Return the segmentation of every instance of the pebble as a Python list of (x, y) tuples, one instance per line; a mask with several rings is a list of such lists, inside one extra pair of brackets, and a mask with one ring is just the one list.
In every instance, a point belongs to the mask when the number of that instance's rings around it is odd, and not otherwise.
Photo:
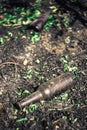
[(2, 59), (0, 59), (0, 65), (2, 63)]
[(55, 125), (54, 130), (59, 130), (61, 128), (57, 125)]
[(26, 53), (25, 56), (28, 60), (29, 59), (31, 55), (30, 53)]
[(84, 29), (83, 34), (84, 37), (87, 38), (87, 29)]
[(12, 109), (8, 109), (8, 115), (9, 119), (17, 119), (17, 115), (14, 114), (14, 110), (11, 108)]
[(1, 102), (0, 105), (0, 111), (3, 107), (3, 104)]
[(23, 64), (25, 67), (28, 63), (28, 60), (26, 58), (23, 62)]

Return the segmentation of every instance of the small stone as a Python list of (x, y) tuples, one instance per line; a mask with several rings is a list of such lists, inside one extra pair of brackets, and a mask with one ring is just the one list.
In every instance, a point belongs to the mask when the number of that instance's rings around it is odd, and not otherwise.
[(26, 53), (25, 56), (28, 60), (31, 54), (30, 53)]
[(35, 61), (38, 65), (40, 62), (40, 60), (38, 59)]
[(57, 125), (55, 125), (55, 130), (58, 130), (60, 127)]
[(23, 64), (25, 67), (28, 63), (28, 60), (26, 58), (23, 62)]
[(3, 107), (3, 104), (1, 102), (0, 105), (0, 111)]
[(82, 33), (85, 38), (87, 37), (87, 29), (84, 29), (83, 33)]
[(3, 94), (1, 90), (0, 93), (1, 96)]
[(2, 59), (0, 59), (0, 65), (2, 63)]
[(17, 117), (14, 113), (13, 109), (12, 108), (8, 110), (8, 115), (9, 119), (17, 119)]

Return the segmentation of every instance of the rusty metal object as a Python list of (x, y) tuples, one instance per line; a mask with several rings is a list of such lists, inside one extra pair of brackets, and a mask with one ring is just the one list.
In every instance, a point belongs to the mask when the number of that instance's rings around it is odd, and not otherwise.
[(49, 10), (48, 12), (47, 12), (43, 14), (35, 20), (30, 24), (30, 27), (36, 30), (37, 31), (41, 31), (42, 30), (44, 25), (48, 19), (50, 12)]
[(63, 89), (64, 89), (70, 85), (74, 82), (74, 75), (70, 72), (68, 72), (55, 78), (42, 85), (38, 90), (27, 97), (20, 101), (15, 104), (15, 107), (19, 109), (23, 108), (23, 107), (32, 103), (34, 103), (41, 100), (41, 99), (45, 99), (49, 98), (54, 94), (57, 92), (62, 90)]

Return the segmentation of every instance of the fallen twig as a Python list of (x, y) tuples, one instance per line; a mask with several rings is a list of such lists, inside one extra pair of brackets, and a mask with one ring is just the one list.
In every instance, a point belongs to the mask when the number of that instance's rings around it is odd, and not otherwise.
[(18, 63), (14, 62), (3, 62), (5, 63), (1, 63), (0, 66), (1, 67), (8, 64), (11, 64), (19, 66), (24, 69), (25, 68)]
[(20, 27), (29, 25), (31, 22), (32, 21), (26, 21), (25, 23), (15, 24), (2, 24), (2, 26), (8, 27), (12, 27), (19, 28)]

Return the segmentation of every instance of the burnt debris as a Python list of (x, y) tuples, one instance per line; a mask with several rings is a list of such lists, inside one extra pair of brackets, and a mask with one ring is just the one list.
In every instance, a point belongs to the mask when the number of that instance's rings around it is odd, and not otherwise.
[(40, 17), (39, 17), (32, 22), (28, 27), (37, 31), (41, 31), (43, 28), (46, 22), (47, 21), (50, 14), (50, 11), (48, 11), (45, 13), (40, 15)]

